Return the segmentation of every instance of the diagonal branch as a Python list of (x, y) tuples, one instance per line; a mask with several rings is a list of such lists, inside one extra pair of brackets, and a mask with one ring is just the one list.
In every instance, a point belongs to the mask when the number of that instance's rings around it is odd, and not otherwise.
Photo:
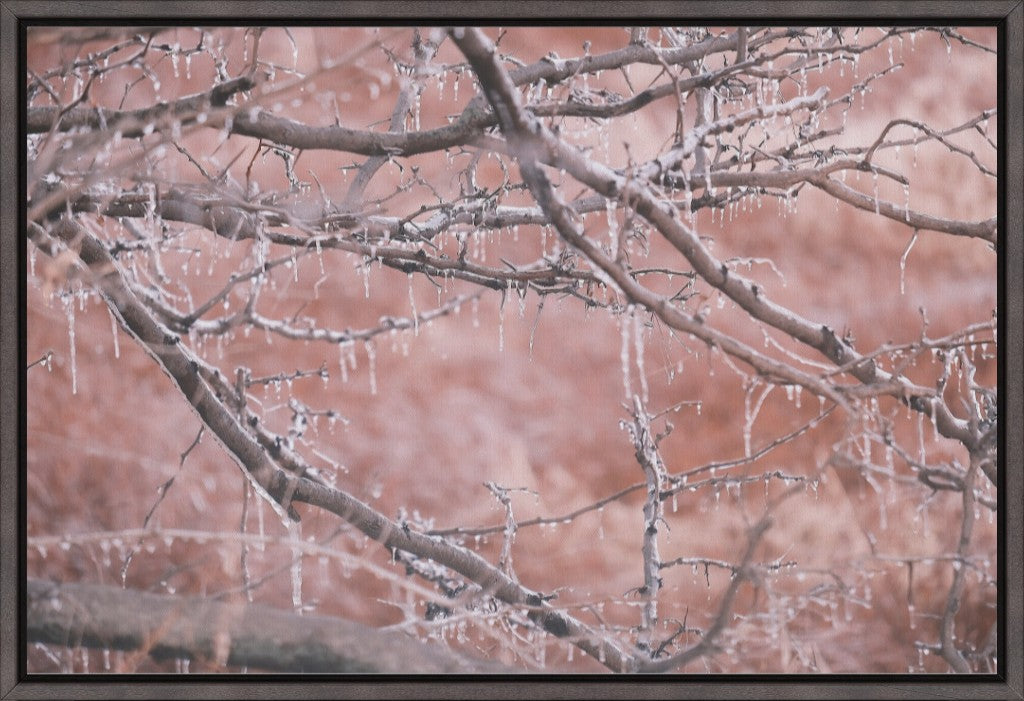
[(277, 502), (283, 502), (285, 477), (278, 466), (242, 426), (200, 375), (199, 363), (177, 335), (156, 320), (125, 282), (116, 263), (101, 242), (72, 220), (64, 218), (50, 232), (73, 248), (78, 248), (78, 255), (92, 275), (92, 282), (125, 330), (133, 336), (171, 380), (199, 416), (258, 487), (268, 493)]

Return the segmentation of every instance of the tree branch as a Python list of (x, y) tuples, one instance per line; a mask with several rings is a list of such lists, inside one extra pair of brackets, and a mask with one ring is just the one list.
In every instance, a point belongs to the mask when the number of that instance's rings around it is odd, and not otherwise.
[(353, 621), (320, 615), (300, 615), (262, 605), (227, 603), (205, 598), (160, 595), (112, 586), (75, 583), (55, 583), (29, 578), (26, 589), (26, 640), (31, 643), (141, 652), (156, 660), (188, 659), (218, 666), (246, 667), (290, 673), (330, 673), (441, 674), (514, 673), (520, 671), (491, 661), (469, 659), (435, 643), (419, 642), (402, 633), (383, 631)]

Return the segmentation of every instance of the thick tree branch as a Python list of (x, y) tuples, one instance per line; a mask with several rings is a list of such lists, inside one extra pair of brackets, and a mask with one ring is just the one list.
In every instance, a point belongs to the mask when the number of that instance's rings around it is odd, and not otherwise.
[(207, 598), (161, 595), (104, 585), (27, 580), (26, 642), (146, 653), (155, 660), (184, 659), (220, 666), (244, 667), (291, 673), (329, 673), (442, 674), (513, 673), (519, 671), (491, 661), (469, 659), (437, 644), (417, 641), (402, 633), (382, 631), (353, 621), (320, 615), (300, 615), (262, 605), (227, 603)]

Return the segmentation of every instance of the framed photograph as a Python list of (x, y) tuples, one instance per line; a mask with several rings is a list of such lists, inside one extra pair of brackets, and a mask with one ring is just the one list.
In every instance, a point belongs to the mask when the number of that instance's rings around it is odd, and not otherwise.
[(688, 2), (573, 3), (0, 3), (2, 99), (3, 548), (1, 697), (111, 696), (556, 698), (723, 697), (1022, 698), (1021, 581), (1021, 196), (1021, 6), (1010, 2), (898, 4), (774, 3), (770, 7)]

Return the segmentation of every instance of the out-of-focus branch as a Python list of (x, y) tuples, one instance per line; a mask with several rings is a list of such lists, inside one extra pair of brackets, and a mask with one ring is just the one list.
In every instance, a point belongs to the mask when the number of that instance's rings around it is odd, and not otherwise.
[(940, 624), (940, 647), (942, 656), (957, 673), (969, 673), (971, 669), (956, 642), (955, 617), (960, 608), (968, 571), (967, 562), (974, 524), (976, 518), (975, 509), (974, 479), (978, 469), (978, 461), (973, 458), (964, 479), (964, 486), (962, 490), (962, 499), (961, 526), (957, 549), (956, 558), (953, 562), (953, 580), (948, 593)]
[(156, 660), (187, 659), (219, 666), (245, 667), (292, 673), (362, 673), (425, 674), (516, 673), (515, 669), (488, 660), (472, 660), (436, 644), (416, 641), (403, 633), (383, 631), (352, 621), (320, 615), (300, 615), (258, 604), (227, 603), (205, 598), (162, 595), (103, 585), (50, 582), (29, 578), (26, 589), (27, 642), (145, 653)]

